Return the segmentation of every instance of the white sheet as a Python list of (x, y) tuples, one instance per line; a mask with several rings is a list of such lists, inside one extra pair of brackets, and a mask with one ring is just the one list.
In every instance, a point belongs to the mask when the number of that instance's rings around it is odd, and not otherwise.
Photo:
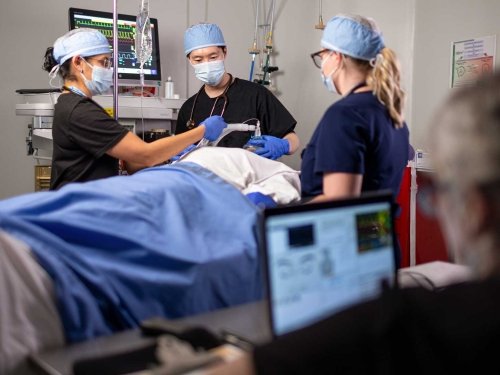
[(299, 171), (294, 170), (281, 162), (264, 158), (246, 150), (237, 148), (209, 147), (203, 147), (194, 150), (183, 158), (180, 162), (187, 161), (196, 163), (208, 169), (223, 179), (237, 188), (244, 194), (256, 192), (271, 196), (278, 204), (287, 204), (299, 200), (301, 195)]
[(0, 370), (0, 374), (8, 374), (15, 371), (15, 369), (28, 354), (44, 349), (63, 345), (64, 341), (62, 325), (54, 301), (54, 293), (51, 279), (36, 261), (27, 245), (0, 230)]

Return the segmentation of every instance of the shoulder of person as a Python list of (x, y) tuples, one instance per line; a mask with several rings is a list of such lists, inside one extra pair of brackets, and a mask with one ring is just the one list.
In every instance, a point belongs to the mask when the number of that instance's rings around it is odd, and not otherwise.
[(82, 103), (92, 101), (88, 97), (79, 95), (72, 92), (68, 92), (60, 95), (59, 96), (56, 103), (61, 104), (68, 105)]
[(180, 110), (182, 110), (188, 107), (194, 102), (195, 98), (198, 93), (198, 90), (197, 93), (196, 93), (187, 99), (186, 100), (181, 106)]
[(258, 92), (270, 92), (266, 87), (262, 85), (255, 82), (250, 81), (241, 78), (235, 77), (234, 82), (235, 87), (239, 87), (238, 88), (250, 90)]
[(332, 113), (341, 115), (345, 116), (354, 115), (359, 115), (363, 113), (371, 112), (375, 111), (386, 111), (385, 105), (379, 101), (377, 97), (371, 93), (364, 93), (361, 95), (350, 95), (337, 101), (330, 106), (327, 111), (331, 111)]
[(91, 112), (95, 110), (101, 110), (101, 106), (91, 99), (87, 97), (72, 93), (67, 93), (59, 96), (56, 105), (58, 111), (64, 110), (65, 111), (70, 111), (70, 113), (86, 113)]

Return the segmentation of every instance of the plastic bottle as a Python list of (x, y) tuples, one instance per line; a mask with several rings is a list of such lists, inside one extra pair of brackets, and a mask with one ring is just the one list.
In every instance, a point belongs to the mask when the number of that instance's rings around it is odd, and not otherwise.
[(169, 99), (173, 99), (174, 97), (174, 83), (171, 77), (172, 76), (168, 76), (167, 80), (165, 83), (165, 98)]

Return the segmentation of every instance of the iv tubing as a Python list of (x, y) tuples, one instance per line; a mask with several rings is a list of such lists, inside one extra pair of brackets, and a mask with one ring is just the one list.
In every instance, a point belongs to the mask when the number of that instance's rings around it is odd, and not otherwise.
[(256, 15), (255, 20), (254, 37), (254, 43), (258, 42), (257, 41), (258, 23), (259, 10), (260, 0), (256, 0)]
[(251, 65), (250, 70), (249, 77), (249, 81), (252, 81), (255, 63), (255, 59), (256, 53), (255, 49), (257, 48), (257, 40), (258, 26), (258, 22), (259, 10), (260, 0), (256, 0), (256, 12), (255, 21), (254, 36), (253, 45), (252, 47), (253, 51), (251, 51), (252, 57)]
[(271, 47), (272, 45), (272, 41), (274, 24), (275, 6), (275, 0), (273, 0), (272, 3), (271, 24), (270, 22), (270, 36), (269, 36), (271, 43)]
[(117, 15), (117, 0), (113, 0), (113, 116), (116, 121), (118, 120), (118, 60), (118, 39), (117, 34), (118, 36)]

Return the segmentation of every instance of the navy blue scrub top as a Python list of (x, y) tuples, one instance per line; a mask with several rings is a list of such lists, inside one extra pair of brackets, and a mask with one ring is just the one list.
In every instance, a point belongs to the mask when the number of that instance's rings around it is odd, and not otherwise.
[(396, 129), (386, 107), (370, 92), (360, 92), (351, 94), (331, 105), (323, 116), (314, 133), (309, 144), (304, 148), (301, 172), (302, 197), (310, 197), (323, 194), (323, 177), (324, 173), (340, 172), (363, 175), (362, 192), (389, 189), (397, 196), (399, 189), (404, 169), (407, 164), (409, 152), (409, 132), (405, 123), (402, 129)]

